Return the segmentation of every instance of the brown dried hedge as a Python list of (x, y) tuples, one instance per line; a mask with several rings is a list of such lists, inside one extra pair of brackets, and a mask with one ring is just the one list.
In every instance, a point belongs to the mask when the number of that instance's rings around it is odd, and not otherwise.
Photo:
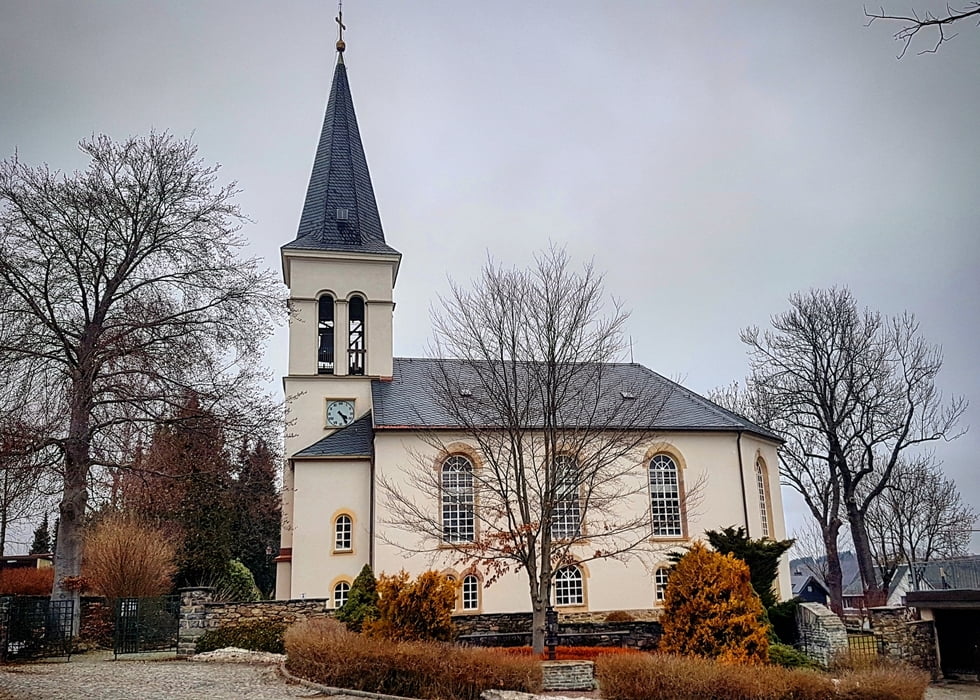
[(20, 568), (0, 569), (0, 595), (50, 595), (53, 584), (54, 567), (46, 567), (42, 568)]
[(298, 676), (330, 686), (425, 699), (454, 700), (479, 700), (481, 692), (488, 689), (506, 689), (537, 693), (541, 687), (541, 669), (539, 661), (487, 649), (464, 648), (442, 643), (426, 642), (394, 642), (347, 631), (341, 623), (327, 619), (314, 619), (294, 625), (287, 630), (285, 637), (288, 670)]
[(722, 663), (697, 658), (649, 654), (628, 656), (601, 656), (596, 659), (596, 672), (604, 698), (611, 700), (728, 700), (921, 700), (929, 681), (928, 674), (905, 668), (898, 668), (856, 672), (843, 676), (837, 683), (828, 675), (806, 670), (792, 670), (771, 666), (753, 666)]

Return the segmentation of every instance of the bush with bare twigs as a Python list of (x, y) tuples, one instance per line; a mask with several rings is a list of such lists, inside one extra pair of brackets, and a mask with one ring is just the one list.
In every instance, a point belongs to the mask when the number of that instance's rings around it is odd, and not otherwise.
[(170, 590), (175, 567), (175, 549), (163, 533), (130, 513), (114, 513), (103, 516), (85, 535), (83, 556), (85, 577), (92, 590), (110, 599), (122, 597), (149, 597), (162, 595)]
[(535, 659), (511, 655), (498, 650), (457, 647), (449, 644), (428, 642), (394, 642), (348, 631), (334, 619), (311, 619), (290, 627), (285, 635), (288, 670), (301, 677), (331, 686), (415, 698), (449, 700), (478, 700), (485, 689), (506, 689), (527, 692), (540, 691), (542, 677), (540, 662)]
[(50, 595), (53, 583), (53, 567), (43, 568), (10, 568), (0, 569), (0, 595)]
[(928, 674), (905, 667), (847, 673), (835, 680), (828, 675), (810, 670), (793, 670), (772, 666), (753, 666), (725, 664), (705, 659), (676, 656), (638, 654), (634, 655), (604, 655), (596, 658), (596, 674), (603, 691), (603, 698), (614, 700), (724, 700), (922, 700), (929, 681)]

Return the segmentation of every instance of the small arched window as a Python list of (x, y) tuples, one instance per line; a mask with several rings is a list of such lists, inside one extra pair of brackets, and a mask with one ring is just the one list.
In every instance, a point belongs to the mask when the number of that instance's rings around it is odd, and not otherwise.
[(443, 541), (450, 543), (472, 542), (475, 538), (474, 507), (474, 487), (473, 466), (469, 459), (462, 455), (452, 455), (443, 462), (441, 477)]
[(333, 591), (334, 603), (334, 607), (338, 609), (344, 606), (348, 600), (350, 589), (350, 583), (346, 581), (341, 581), (336, 584)]
[(652, 523), (652, 534), (656, 537), (683, 537), (683, 532), (678, 471), (676, 462), (671, 456), (662, 453), (654, 456), (650, 462), (649, 471)]
[(331, 295), (325, 294), (318, 299), (318, 340), (317, 373), (322, 374), (334, 374), (334, 300)]
[(654, 574), (654, 581), (655, 601), (658, 603), (662, 603), (665, 599), (665, 594), (669, 576), (669, 568), (665, 567), (658, 567)]
[(555, 484), (555, 498), (553, 511), (551, 533), (553, 539), (568, 539), (579, 536), (581, 529), (581, 506), (579, 494), (579, 478), (577, 462), (574, 457), (567, 455), (559, 455), (554, 460), (554, 470), (553, 477)]
[(336, 518), (335, 523), (335, 543), (334, 547), (335, 551), (352, 551), (352, 519), (349, 515), (343, 514)]
[(349, 300), (348, 305), (349, 325), (348, 346), (349, 374), (358, 376), (365, 375), (366, 343), (365, 316), (365, 303), (363, 298), (359, 296), (352, 296)]
[(761, 457), (756, 460), (755, 467), (755, 471), (759, 502), (762, 537), (770, 537), (770, 529), (769, 506), (767, 476), (767, 472), (765, 464)]
[(463, 577), (462, 592), (462, 610), (478, 610), (480, 606), (480, 582), (478, 576), (469, 574)]
[(554, 575), (555, 604), (561, 606), (580, 605), (584, 604), (584, 584), (581, 570), (575, 564), (559, 569)]

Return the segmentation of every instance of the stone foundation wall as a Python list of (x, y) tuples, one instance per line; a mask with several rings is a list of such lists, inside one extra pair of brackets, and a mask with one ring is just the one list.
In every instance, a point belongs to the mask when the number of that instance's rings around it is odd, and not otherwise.
[[(597, 618), (603, 620), (607, 613), (577, 613), (559, 616), (559, 637), (561, 646), (621, 646), (644, 650), (656, 649), (663, 632), (659, 622), (647, 620), (616, 622), (593, 621)], [(461, 642), (477, 646), (527, 646), (531, 644), (531, 613), (507, 613), (503, 614), (461, 615), (453, 618), (454, 627)]]
[(590, 661), (542, 661), (543, 687), (544, 691), (593, 690), (596, 686), (594, 676), (594, 664)]
[(882, 642), (885, 655), (930, 672), (937, 679), (941, 674), (937, 663), (935, 630), (933, 621), (912, 620), (908, 608), (891, 606), (870, 608), (869, 612), (871, 620), (872, 631)]
[(801, 603), (798, 608), (796, 620), (799, 638), (806, 654), (823, 665), (828, 665), (834, 655), (847, 650), (849, 646), (847, 632), (841, 619), (827, 607), (818, 603)]

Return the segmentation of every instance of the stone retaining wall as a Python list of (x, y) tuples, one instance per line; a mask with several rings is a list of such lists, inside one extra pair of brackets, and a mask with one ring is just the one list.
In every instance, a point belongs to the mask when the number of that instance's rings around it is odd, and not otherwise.
[(941, 676), (937, 660), (934, 622), (910, 619), (910, 608), (890, 606), (870, 608), (869, 612), (871, 619), (872, 631), (883, 643), (884, 654), (888, 656), (930, 672), (935, 679)]
[(319, 617), (331, 617), (334, 611), (328, 607), (329, 599), (272, 600), (248, 602), (213, 602), (213, 588), (200, 587), (180, 589), (181, 601), (178, 640), (178, 656), (188, 656), (194, 653), (197, 640), (208, 629), (254, 621), (262, 621), (287, 625), (302, 620)]
[(845, 651), (849, 648), (847, 632), (841, 619), (827, 607), (818, 603), (801, 603), (798, 608), (796, 619), (800, 641), (806, 654), (823, 665), (827, 666), (835, 654)]
[(594, 675), (594, 663), (590, 661), (542, 661), (543, 687), (544, 691), (593, 690), (596, 686)]
[[(559, 617), (560, 644), (564, 646), (621, 646), (644, 650), (654, 650), (663, 632), (659, 622), (648, 620), (638, 620), (622, 622), (599, 622), (609, 613), (576, 613)], [(453, 623), (461, 642), (477, 646), (526, 646), (531, 644), (531, 613), (503, 613), (502, 614), (460, 615), (453, 618)]]

